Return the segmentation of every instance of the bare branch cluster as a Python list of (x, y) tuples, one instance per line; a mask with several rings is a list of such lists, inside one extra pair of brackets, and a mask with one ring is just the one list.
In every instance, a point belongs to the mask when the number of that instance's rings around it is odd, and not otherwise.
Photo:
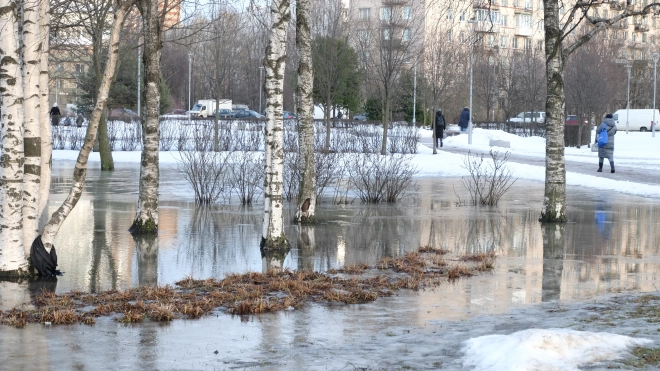
[(497, 205), (500, 199), (515, 182), (516, 179), (512, 179), (512, 172), (507, 166), (507, 162), (510, 156), (510, 152), (506, 152), (503, 156), (497, 151), (490, 150), (490, 155), (491, 163), (487, 162), (483, 155), (473, 155), (469, 152), (463, 159), (463, 163), (462, 167), (466, 169), (470, 175), (462, 178), (462, 183), (469, 193), (471, 198), (471, 202), (475, 205), (479, 204), (491, 206)]
[(376, 154), (364, 154), (362, 155), (351, 155), (346, 158), (347, 163), (346, 168), (349, 186), (354, 190), (362, 201), (370, 203), (389, 202), (393, 203), (398, 201), (407, 189), (414, 184), (412, 177), (418, 172), (418, 168), (411, 164), (411, 157), (404, 155), (394, 155), (384, 156)]

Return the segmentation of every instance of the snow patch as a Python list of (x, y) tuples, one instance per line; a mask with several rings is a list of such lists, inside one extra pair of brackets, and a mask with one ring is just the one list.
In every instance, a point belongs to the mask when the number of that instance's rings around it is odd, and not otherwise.
[(476, 366), (475, 371), (528, 371), (532, 370), (555, 371), (570, 371), (579, 370), (578, 366), (623, 358), (632, 347), (652, 344), (651, 340), (626, 336), (603, 332), (599, 333), (566, 329), (530, 329), (506, 335), (488, 335), (470, 339), (464, 342), (462, 350), (465, 354), (463, 360), (464, 366)]

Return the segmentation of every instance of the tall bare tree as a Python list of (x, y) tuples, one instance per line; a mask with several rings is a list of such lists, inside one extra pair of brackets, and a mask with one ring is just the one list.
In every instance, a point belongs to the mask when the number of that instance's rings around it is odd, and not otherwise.
[[(546, 164), (544, 200), (539, 221), (544, 222), (566, 222), (566, 176), (564, 150), (564, 120), (565, 104), (564, 81), (563, 75), (566, 59), (580, 47), (592, 39), (598, 33), (603, 31), (620, 20), (634, 16), (645, 16), (660, 3), (650, 3), (642, 7), (628, 2), (621, 12), (610, 17), (600, 17), (589, 10), (600, 3), (593, 1), (583, 2), (579, 1), (569, 10), (565, 19), (560, 19), (560, 0), (544, 0), (545, 51), (546, 61), (547, 94), (546, 101)], [(572, 32), (579, 27), (582, 22), (591, 24), (591, 28), (573, 40), (568, 39)]]
[(270, 37), (264, 61), (266, 80), (265, 86), (267, 101), (267, 116), (265, 136), (265, 169), (264, 192), (264, 213), (261, 246), (262, 253), (270, 251), (288, 251), (289, 244), (284, 233), (283, 214), (283, 164), (284, 160), (283, 137), (283, 88), (286, 57), (286, 44), (287, 28), (291, 15), (289, 0), (273, 0), (271, 4), (271, 22)]
[(298, 218), (299, 221), (307, 221), (314, 220), (316, 200), (316, 177), (314, 155), (313, 83), (314, 79), (311, 46), (311, 38), (309, 22), (310, 4), (309, 0), (298, 0), (296, 4), (296, 44), (299, 56), (297, 93), (298, 103), (297, 107), (299, 131), (299, 156), (301, 165), (298, 204), (298, 210), (302, 210), (307, 205), (304, 217), (301, 213)]

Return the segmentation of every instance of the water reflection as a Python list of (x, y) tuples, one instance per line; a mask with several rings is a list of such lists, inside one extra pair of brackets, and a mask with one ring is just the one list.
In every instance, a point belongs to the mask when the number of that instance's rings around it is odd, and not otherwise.
[(135, 244), (135, 248), (137, 252), (138, 268), (138, 282), (139, 286), (145, 286), (154, 287), (158, 285), (158, 240), (156, 236), (135, 235), (133, 237)]
[(564, 262), (564, 249), (565, 245), (564, 234), (564, 225), (551, 223), (542, 226), (543, 248), (542, 294), (541, 300), (544, 302), (560, 300), (560, 296)]

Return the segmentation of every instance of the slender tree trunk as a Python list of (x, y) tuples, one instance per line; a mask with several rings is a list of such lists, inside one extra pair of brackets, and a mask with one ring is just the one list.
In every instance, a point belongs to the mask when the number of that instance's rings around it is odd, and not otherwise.
[(133, 224), (129, 230), (133, 234), (157, 234), (158, 228), (158, 200), (159, 178), (159, 155), (158, 148), (159, 144), (160, 76), (161, 23), (158, 14), (158, 2), (154, 0), (139, 0), (137, 4), (142, 15), (144, 34), (144, 51), (143, 55), (145, 70), (144, 79), (145, 109), (144, 118), (142, 122), (143, 140), (137, 211)]
[(98, 131), (98, 149), (100, 157), (101, 163), (101, 170), (108, 171), (114, 171), (114, 162), (112, 154), (112, 149), (109, 142), (108, 132), (107, 115), (107, 110), (104, 111), (99, 122)]
[(330, 153), (331, 137), (330, 112), (331, 102), (331, 98), (328, 97), (326, 101), (324, 113), (324, 122), (326, 130), (325, 143), (325, 153)]
[(87, 130), (85, 141), (79, 153), (73, 174), (73, 182), (67, 198), (52, 216), (44, 228), (42, 236), (42, 240), (47, 251), (51, 250), (55, 236), (56, 236), (63, 222), (77, 203), (81, 195), (86, 177), (88, 159), (95, 141), (100, 119), (106, 105), (109, 91), (116, 71), (116, 64), (118, 56), (120, 33), (126, 15), (134, 3), (134, 0), (129, 0), (120, 4), (114, 15), (114, 20), (110, 34), (108, 60), (105, 68), (103, 81), (99, 86), (97, 94), (96, 104), (93, 110)]
[(266, 52), (265, 63), (266, 81), (265, 86), (268, 110), (265, 137), (265, 162), (264, 199), (264, 214), (261, 247), (262, 255), (266, 253), (270, 254), (274, 251), (278, 251), (284, 254), (288, 252), (289, 244), (284, 233), (283, 220), (283, 164), (284, 160), (283, 141), (283, 94), (284, 74), (286, 59), (286, 40), (287, 26), (290, 20), (290, 0), (273, 0), (271, 7), (271, 17), (272, 25), (270, 37)]
[(50, 26), (49, 5), (49, 1), (41, 1), (39, 4), (39, 20), (41, 44), (40, 53), (40, 75), (39, 80), (40, 102), (40, 129), (41, 151), (41, 164), (39, 208), (39, 220), (45, 212), (49, 195), (51, 180), (52, 154), (52, 132), (49, 117), (49, 88), (48, 84), (49, 80), (48, 64), (49, 48), (49, 34)]
[(20, 42), (19, 25), (19, 10), (20, 4), (15, 0), (0, 0), (0, 28), (2, 35), (0, 39), (1, 63), (2, 69), (0, 73), (0, 107), (2, 107), (0, 119), (1, 124), (0, 135), (2, 154), (0, 165), (0, 275), (21, 275), (27, 270), (27, 262), (24, 250), (22, 210), (23, 206), (23, 171), (24, 148), (23, 129), (24, 119), (23, 96), (23, 81), (19, 51)]
[(388, 130), (390, 121), (390, 114), (391, 110), (390, 103), (391, 105), (391, 100), (389, 96), (389, 88), (385, 93), (385, 97), (383, 107), (383, 118), (382, 122), (383, 128), (382, 142), (381, 151), (381, 155), (387, 155), (387, 146)]
[(39, 218), (41, 210), (39, 205), (41, 174), (41, 135), (40, 84), (41, 40), (39, 18), (39, 0), (24, 0), (22, 3), (23, 21), (22, 57), (24, 126), (24, 152), (25, 160), (24, 164), (23, 201), (22, 215), (23, 221), (23, 239), (25, 257), (30, 255), (31, 241), (38, 236), (39, 228)]
[[(299, 129), (299, 156), (301, 164), (298, 204), (299, 215), (297, 221), (309, 222), (314, 220), (316, 199), (316, 177), (314, 151), (313, 91), (313, 71), (311, 53), (311, 38), (308, 20), (309, 10), (309, 0), (298, 0), (296, 4), (296, 43), (299, 55), (298, 78), (298, 107)], [(306, 205), (308, 210), (302, 211)]]
[(561, 32), (558, 15), (558, 0), (544, 0), (546, 66), (547, 87), (546, 110), (546, 164), (544, 200), (540, 218), (540, 222), (565, 222), (566, 176), (564, 152), (563, 117), (565, 101), (563, 79), (563, 73), (565, 60), (562, 50)]

